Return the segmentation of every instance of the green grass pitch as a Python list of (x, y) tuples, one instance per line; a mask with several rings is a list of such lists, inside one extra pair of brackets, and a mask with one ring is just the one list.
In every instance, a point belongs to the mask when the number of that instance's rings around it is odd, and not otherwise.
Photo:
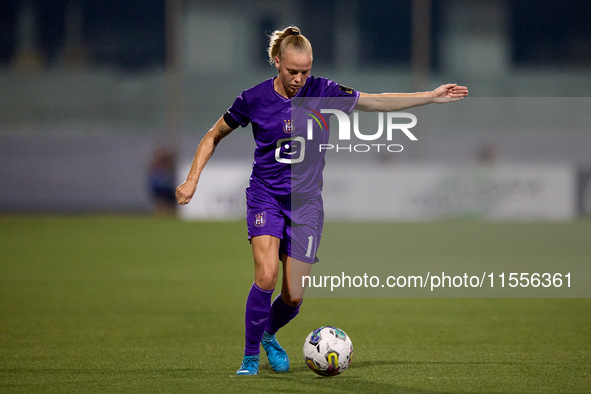
[[(591, 303), (589, 299), (307, 299), (299, 316), (277, 334), (292, 359), (291, 372), (281, 375), (270, 370), (264, 356), (258, 377), (235, 377), (242, 356), (244, 301), (253, 279), (253, 264), (244, 223), (188, 223), (177, 220), (140, 217), (0, 217), (0, 392), (139, 392), (390, 392), (415, 393), (464, 392), (503, 392), (526, 393), (591, 392)], [(585, 222), (537, 224), (458, 222), (419, 224), (395, 224), (402, 235), (407, 225), (434, 239), (443, 231), (452, 231), (459, 237), (486, 229), (488, 242), (502, 242), (505, 233), (526, 233), (535, 226), (537, 242), (531, 239), (519, 249), (513, 241), (514, 254), (533, 260), (548, 252), (548, 241), (563, 249), (565, 258), (591, 262), (591, 222)], [(309, 371), (301, 356), (302, 342), (311, 330), (322, 325), (335, 325), (347, 331), (355, 347), (352, 368), (336, 378), (321, 378)], [(418, 253), (443, 259), (462, 259), (461, 248), (438, 256), (437, 248), (414, 249), (401, 247), (399, 253), (409, 256)], [(356, 225), (328, 223), (324, 234), (337, 227)], [(584, 240), (567, 247), (560, 246), (574, 238)], [(544, 248), (537, 248), (535, 242), (544, 243)], [(395, 240), (404, 246), (404, 238)]]

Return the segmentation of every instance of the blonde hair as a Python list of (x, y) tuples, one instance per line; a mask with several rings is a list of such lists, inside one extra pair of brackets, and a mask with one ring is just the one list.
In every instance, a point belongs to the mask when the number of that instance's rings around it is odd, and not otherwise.
[(268, 49), (269, 62), (272, 66), (275, 62), (275, 57), (281, 58), (289, 48), (300, 53), (308, 53), (311, 57), (313, 56), (312, 47), (308, 39), (300, 33), (300, 29), (295, 26), (290, 26), (284, 29), (274, 31), (270, 36), (270, 41)]

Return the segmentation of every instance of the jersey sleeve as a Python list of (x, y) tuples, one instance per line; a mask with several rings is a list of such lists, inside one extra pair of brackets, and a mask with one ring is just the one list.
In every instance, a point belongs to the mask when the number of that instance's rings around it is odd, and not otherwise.
[(237, 128), (239, 126), (246, 127), (250, 121), (249, 110), (248, 104), (245, 98), (245, 95), (243, 91), (236, 99), (233, 104), (228, 110), (224, 117), (225, 120), (228, 125), (233, 128)]
[(353, 89), (330, 80), (327, 81), (330, 94), (330, 97), (338, 98), (342, 108), (341, 109), (349, 115), (353, 110), (357, 104), (359, 97), (359, 92)]

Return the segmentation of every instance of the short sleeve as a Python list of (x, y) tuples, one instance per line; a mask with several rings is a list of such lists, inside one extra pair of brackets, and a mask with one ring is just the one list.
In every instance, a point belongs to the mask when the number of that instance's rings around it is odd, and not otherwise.
[(339, 101), (343, 110), (348, 114), (352, 112), (357, 104), (359, 97), (359, 92), (353, 89), (330, 80), (328, 80), (329, 96), (331, 97), (343, 99)]
[(353, 89), (343, 85), (339, 84), (337, 84), (338, 88), (337, 95), (337, 97), (357, 97), (359, 96), (359, 92), (358, 92)]
[(231, 107), (229, 108), (227, 113), (235, 120), (237, 124), (241, 125), (242, 127), (246, 127), (250, 121), (249, 113), (248, 104), (244, 96), (244, 91), (236, 99)]

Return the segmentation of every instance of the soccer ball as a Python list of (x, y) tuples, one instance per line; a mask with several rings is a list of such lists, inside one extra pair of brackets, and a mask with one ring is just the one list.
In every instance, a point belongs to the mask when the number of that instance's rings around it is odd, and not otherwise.
[(334, 376), (343, 372), (351, 365), (353, 350), (352, 342), (345, 332), (335, 327), (329, 326), (322, 326), (311, 332), (306, 339), (303, 348), (303, 353), (304, 359), (309, 368), (316, 373), (323, 376)]

